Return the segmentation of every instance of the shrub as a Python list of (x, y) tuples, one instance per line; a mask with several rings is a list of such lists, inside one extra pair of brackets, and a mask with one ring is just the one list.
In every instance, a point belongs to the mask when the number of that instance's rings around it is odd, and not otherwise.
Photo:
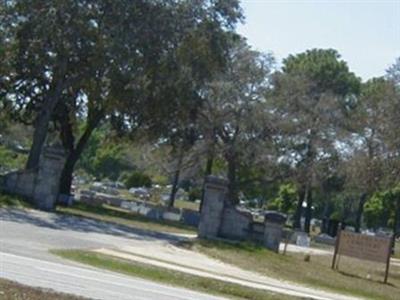
[(125, 185), (128, 189), (134, 187), (151, 187), (152, 183), (152, 182), (151, 178), (147, 175), (141, 172), (137, 171), (135, 171), (126, 177), (125, 182), (124, 180)]
[(200, 200), (202, 195), (202, 190), (201, 188), (195, 187), (196, 188), (191, 188), (188, 195), (189, 201), (195, 202), (193, 201), (197, 200)]

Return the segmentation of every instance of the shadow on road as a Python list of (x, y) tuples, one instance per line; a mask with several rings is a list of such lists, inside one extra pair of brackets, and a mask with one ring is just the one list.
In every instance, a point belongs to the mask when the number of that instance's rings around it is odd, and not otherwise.
[(95, 233), (104, 234), (128, 238), (133, 238), (137, 240), (150, 240), (154, 239), (163, 240), (174, 243), (179, 242), (183, 240), (187, 240), (187, 238), (174, 234), (141, 229), (107, 222), (103, 222), (85, 218), (60, 214), (54, 213), (49, 213), (31, 210), (32, 211), (6, 208), (8, 209), (0, 209), (0, 221), (15, 222), (17, 223), (30, 224), (34, 226), (56, 230), (64, 230), (80, 232)]

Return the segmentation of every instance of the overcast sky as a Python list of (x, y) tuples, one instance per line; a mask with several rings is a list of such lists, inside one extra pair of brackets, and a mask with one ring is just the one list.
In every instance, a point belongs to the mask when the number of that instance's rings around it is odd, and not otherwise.
[(383, 75), (388, 66), (394, 63), (395, 59), (400, 56), (400, 0), (347, 0), (252, 0), (242, 0), (242, 5), (246, 19), (244, 24), (238, 27), (238, 32), (248, 38), (248, 42), (258, 50), (273, 53), (278, 62), (290, 54), (302, 52), (311, 48), (333, 48), (338, 50), (344, 60), (348, 62), (350, 69), (365, 80), (374, 77)]

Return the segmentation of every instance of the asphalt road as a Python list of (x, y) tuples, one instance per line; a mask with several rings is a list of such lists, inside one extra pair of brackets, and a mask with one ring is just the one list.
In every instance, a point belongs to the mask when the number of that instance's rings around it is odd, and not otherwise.
[[(211, 278), (217, 278), (214, 273), (218, 271), (218, 279), (264, 290), (315, 299), (334, 300), (354, 300), (358, 298), (327, 292), (263, 276), (222, 263), (200, 254), (174, 247), (175, 242), (183, 237), (165, 233), (156, 233), (97, 221), (58, 214), (48, 213), (33, 210), (27, 211), (7, 209), (0, 209), (0, 276), (12, 280), (28, 285), (54, 289), (59, 292), (74, 294), (95, 299), (114, 300), (137, 299), (155, 299), (159, 300), (168, 299), (223, 299), (221, 298), (130, 277), (80, 264), (54, 256), (48, 250), (53, 249), (89, 249), (96, 250), (103, 249), (116, 250), (121, 249), (136, 254), (147, 255), (149, 259), (146, 263), (154, 263), (160, 259), (170, 263), (164, 267), (170, 268), (175, 267), (174, 263), (186, 264), (188, 267), (178, 271)], [(204, 268), (203, 275), (195, 273)]]
[(0, 252), (0, 259), (1, 263), (0, 268), (2, 277), (22, 283), (31, 286), (46, 287), (61, 292), (83, 296), (96, 299), (142, 300), (147, 299), (179, 300), (190, 299), (206, 300), (207, 299), (223, 299), (215, 297), (177, 288), (162, 285), (152, 282), (111, 273), (88, 269), (76, 266), (71, 266), (60, 263), (48, 262), (44, 260), (24, 257), (17, 255)]
[(53, 289), (55, 291), (73, 294), (95, 299), (113, 300), (150, 299), (170, 300), (175, 299), (224, 299), (221, 298), (155, 283), (89, 267), (61, 259), (49, 253), (48, 249), (73, 248), (80, 248), (93, 249), (101, 247), (110, 247), (118, 245), (135, 246), (135, 243), (148, 243), (150, 248), (155, 243), (167, 243), (175, 241), (176, 237), (166, 234), (153, 234), (146, 232), (78, 218), (34, 211), (28, 213), (21, 211), (0, 209), (0, 277), (16, 281), (27, 285)]

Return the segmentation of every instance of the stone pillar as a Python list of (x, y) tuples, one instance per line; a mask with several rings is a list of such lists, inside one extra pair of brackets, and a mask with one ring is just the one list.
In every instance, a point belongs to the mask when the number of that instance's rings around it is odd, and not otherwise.
[(222, 217), (225, 205), (226, 197), (228, 190), (228, 183), (226, 180), (216, 177), (212, 176), (208, 176), (206, 179), (204, 197), (203, 204), (201, 212), (199, 225), (198, 230), (198, 236), (201, 238), (216, 238), (219, 233), (222, 221)]
[(286, 216), (280, 213), (272, 211), (267, 211), (265, 214), (265, 218), (264, 241), (264, 246), (272, 251), (279, 252), (279, 246), (282, 238), (283, 226), (286, 220)]
[(59, 184), (61, 175), (64, 165), (66, 157), (66, 154), (62, 147), (52, 146), (44, 149), (42, 155), (40, 159), (39, 166), (34, 188), (33, 197), (35, 205), (38, 209), (45, 210), (53, 210), (55, 206), (59, 193)]

